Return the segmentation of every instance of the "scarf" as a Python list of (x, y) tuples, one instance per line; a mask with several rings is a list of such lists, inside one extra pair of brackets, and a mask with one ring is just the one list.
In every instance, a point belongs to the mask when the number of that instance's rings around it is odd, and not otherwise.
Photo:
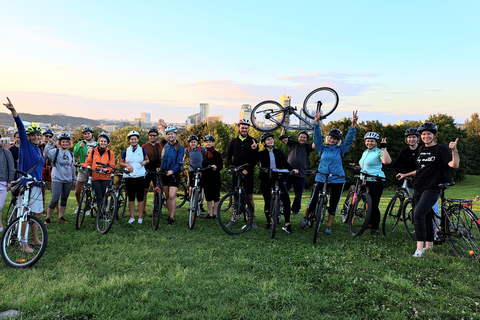
[(210, 147), (212, 148), (206, 148), (205, 154), (209, 160), (210, 159), (213, 157), (213, 152), (216, 151), (215, 147)]

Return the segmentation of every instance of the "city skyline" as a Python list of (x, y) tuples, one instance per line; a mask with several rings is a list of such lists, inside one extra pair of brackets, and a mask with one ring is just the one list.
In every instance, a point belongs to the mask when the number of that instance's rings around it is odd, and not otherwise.
[[(49, 114), (60, 113), (97, 119), (135, 119), (139, 109), (151, 114), (152, 123), (163, 117), (168, 122), (184, 122), (187, 116), (197, 112), (199, 103), (208, 102), (211, 114), (222, 115), (225, 123), (238, 122), (239, 107), (244, 104), (254, 106), (264, 100), (279, 100), (282, 95), (291, 97), (291, 105), (300, 108), (306, 95), (317, 87), (326, 86), (334, 88), (340, 95), (340, 105), (331, 120), (351, 116), (353, 110), (358, 110), (360, 120), (378, 120), (384, 123), (395, 123), (399, 120), (425, 120), (430, 114), (447, 113), (461, 123), (480, 108), (478, 51), (480, 46), (477, 40), (480, 23), (475, 15), (480, 9), (479, 1), (465, 1), (459, 6), (447, 1), (397, 2), (378, 1), (329, 3), (306, 1), (295, 2), (261, 2), (246, 1), (241, 4), (212, 1), (207, 4), (188, 1), (184, 3), (145, 1), (133, 4), (108, 1), (72, 3), (50, 0), (41, 3), (28, 0), (20, 2), (6, 2), (1, 6), (6, 14), (0, 22), (0, 60), (2, 101), (8, 95), (20, 112)], [(277, 18), (288, 11), (289, 23), (278, 23)]]

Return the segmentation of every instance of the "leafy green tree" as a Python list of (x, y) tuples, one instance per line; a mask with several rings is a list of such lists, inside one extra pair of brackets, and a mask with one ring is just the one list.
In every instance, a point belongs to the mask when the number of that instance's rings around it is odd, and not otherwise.
[[(469, 165), (467, 171), (468, 174), (480, 175), (480, 162), (479, 158), (480, 150), (480, 119), (478, 113), (474, 113), (465, 122), (465, 129), (467, 137), (466, 138), (465, 143), (467, 146), (465, 155), (467, 156), (468, 164)], [(464, 159), (464, 155), (461, 155), (461, 164)]]

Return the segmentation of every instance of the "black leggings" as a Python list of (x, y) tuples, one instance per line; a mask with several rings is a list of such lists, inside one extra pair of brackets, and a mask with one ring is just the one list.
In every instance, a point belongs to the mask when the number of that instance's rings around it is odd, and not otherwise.
[(103, 198), (105, 194), (107, 188), (111, 182), (110, 180), (95, 180), (93, 181), (92, 182), (92, 187), (94, 191), (96, 196), (97, 202), (98, 207), (102, 204)]
[[(270, 212), (271, 194), (271, 190), (272, 186), (268, 179), (261, 181), (260, 187), (263, 195), (264, 201), (264, 208), (266, 219), (269, 224), (271, 220), (269, 210)], [(283, 204), (284, 209), (283, 214), (285, 219), (285, 223), (290, 223), (290, 219), (291, 207), (290, 199), (284, 182), (279, 182), (279, 186), (281, 193), (281, 200)]]
[[(329, 215), (335, 215), (337, 210), (338, 204), (341, 197), (343, 191), (344, 183), (330, 183), (326, 186), (330, 188), (330, 199), (329, 203), (328, 210)], [(309, 201), (308, 208), (311, 212), (315, 211), (318, 199), (318, 195), (321, 190), (323, 190), (324, 182), (316, 182), (314, 190), (312, 196)]]
[(371, 229), (376, 230), (378, 230), (380, 221), (380, 216), (379, 204), (382, 193), (383, 193), (384, 185), (383, 181), (378, 181), (380, 182), (367, 182), (367, 184), (366, 184), (369, 188), (369, 194), (371, 198), (372, 202), (372, 208), (369, 225), (370, 224), (371, 225)]
[(125, 180), (125, 184), (129, 202), (134, 202), (136, 197), (137, 202), (142, 202), (144, 199), (144, 187), (145, 183), (143, 177), (138, 177), (136, 178), (126, 178)]

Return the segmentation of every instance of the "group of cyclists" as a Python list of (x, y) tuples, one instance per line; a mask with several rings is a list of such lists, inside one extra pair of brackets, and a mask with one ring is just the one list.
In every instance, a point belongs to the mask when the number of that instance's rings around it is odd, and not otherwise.
[[(229, 142), (226, 162), (227, 166), (239, 166), (247, 164), (242, 173), (244, 190), (253, 207), (254, 169), (258, 163), (264, 168), (281, 170), (286, 168), (291, 174), (279, 181), (283, 206), (284, 231), (291, 234), (290, 214), (297, 215), (301, 209), (301, 202), (309, 156), (316, 149), (320, 157), (317, 172), (336, 175), (327, 181), (331, 196), (328, 206), (328, 217), (325, 234), (333, 235), (332, 226), (345, 182), (342, 159), (353, 143), (356, 135), (358, 118), (357, 111), (353, 112), (351, 125), (344, 138), (341, 130), (334, 128), (323, 138), (321, 128), (321, 114), (319, 110), (316, 115), (312, 143), (308, 143), (309, 132), (300, 131), (296, 140), (282, 132), (280, 140), (288, 146), (288, 156), (275, 147), (274, 135), (270, 131), (262, 134), (260, 143), (265, 147), (259, 152), (259, 142), (249, 135), (250, 119), (240, 119), (237, 124), (239, 135)], [(215, 219), (220, 196), (221, 172), (224, 162), (221, 155), (215, 148), (215, 137), (209, 134), (201, 139), (195, 135), (188, 136), (188, 146), (184, 147), (177, 138), (177, 129), (160, 120), (159, 125), (164, 127), (165, 138), (159, 139), (158, 128), (151, 128), (148, 132), (149, 142), (139, 146), (140, 133), (132, 130), (127, 136), (129, 145), (121, 154), (119, 166), (126, 170), (124, 174), (130, 217), (127, 223), (142, 222), (145, 215), (146, 199), (150, 184), (154, 179), (153, 171), (164, 172), (162, 179), (168, 213), (167, 224), (171, 226), (175, 222), (176, 195), (180, 180), (180, 172), (187, 159), (191, 172), (198, 168), (212, 168), (202, 172), (202, 185), (207, 203), (206, 219)], [(65, 132), (56, 137), (51, 132), (43, 132), (36, 124), (25, 128), (12, 102), (3, 104), (10, 110), (17, 126), (17, 136), (19, 141), (12, 150), (19, 159), (14, 161), (19, 170), (27, 172), (38, 180), (51, 180), (52, 197), (46, 212), (45, 224), (50, 224), (52, 214), (58, 203), (59, 222), (67, 222), (64, 215), (69, 193), (74, 184), (77, 203), (84, 184), (88, 178), (82, 169), (75, 166), (96, 168), (92, 174), (92, 187), (100, 204), (115, 167), (115, 156), (108, 146), (111, 137), (106, 133), (100, 133), (96, 142), (91, 127), (82, 128), (83, 139), (74, 146), (73, 153), (69, 151), (72, 138)], [(418, 243), (413, 257), (421, 257), (424, 251), (432, 248), (434, 237), (432, 221), (434, 208), (440, 193), (438, 185), (444, 181), (443, 171), (460, 166), (457, 147), (458, 139), (445, 146), (437, 144), (437, 126), (427, 121), (418, 128), (410, 128), (405, 131), (405, 141), (407, 145), (399, 154), (393, 163), (398, 179), (411, 179), (414, 188), (415, 210), (415, 230)], [(375, 132), (368, 132), (363, 136), (366, 148), (358, 162), (361, 171), (368, 173), (367, 183), (372, 201), (372, 208), (369, 226), (372, 235), (377, 235), (380, 221), (379, 203), (384, 187), (382, 166), (392, 162), (385, 139)], [(262, 171), (258, 177), (264, 201), (264, 211), (267, 223), (265, 229), (271, 229), (270, 211), (270, 200), (272, 184), (271, 176)], [(317, 174), (315, 188), (300, 224), (302, 230), (306, 227), (310, 213), (314, 210), (318, 195), (325, 181), (325, 175)], [(30, 209), (37, 216), (45, 213), (41, 185), (32, 189)], [(0, 210), (13, 177), (2, 169), (9, 163), (0, 159)], [(295, 195), (292, 205), (288, 192), (293, 187)], [(230, 227), (237, 223), (233, 216), (226, 226)], [(236, 185), (237, 176), (233, 175), (232, 185)], [(188, 184), (193, 185), (192, 173)], [(97, 163), (106, 164), (98, 169)], [(258, 228), (254, 220), (251, 227)], [(42, 146), (42, 135), (46, 141)], [(138, 220), (134, 219), (137, 210)]]

